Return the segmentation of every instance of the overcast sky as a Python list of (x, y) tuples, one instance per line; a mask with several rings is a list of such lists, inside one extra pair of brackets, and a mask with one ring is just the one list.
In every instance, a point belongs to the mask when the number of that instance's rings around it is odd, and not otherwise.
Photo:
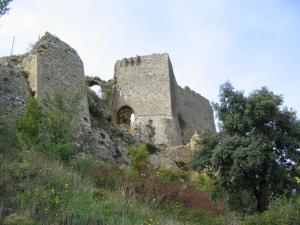
[(219, 86), (226, 81), (232, 82), (235, 88), (246, 92), (266, 86), (277, 94), (284, 94), (285, 105), (298, 111), (297, 115), (300, 116), (300, 0), (165, 0), (14, 0), (11, 5), (11, 11), (6, 15), (0, 18), (0, 56), (10, 55), (13, 36), (16, 36), (14, 51), (15, 55), (26, 52), (35, 41), (47, 31), (57, 36), (77, 50), (85, 65), (85, 71), (86, 75), (99, 76), (105, 80), (113, 78), (113, 69), (115, 61), (122, 58), (155, 53), (169, 53), (171, 59), (178, 84), (182, 86), (188, 86), (207, 98), (211, 101), (218, 101)]

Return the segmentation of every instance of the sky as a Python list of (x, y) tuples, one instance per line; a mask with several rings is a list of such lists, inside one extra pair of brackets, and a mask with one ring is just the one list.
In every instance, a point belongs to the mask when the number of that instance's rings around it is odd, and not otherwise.
[(229, 80), (237, 90), (244, 90), (245, 94), (265, 86), (277, 94), (282, 94), (284, 98), (284, 105), (297, 111), (298, 119), (300, 115), (300, 0), (294, 0), (148, 0), (15, 0), (10, 4), (11, 9), (8, 14), (0, 18), (0, 56), (10, 55), (12, 40), (15, 35), (14, 54), (20, 54), (30, 50), (30, 46), (34, 43), (47, 31), (57, 36), (75, 49), (83, 60), (86, 75), (98, 76), (106, 80), (113, 78), (115, 60), (138, 55), (147, 55), (155, 53), (168, 53), (172, 63), (177, 82), (181, 86), (187, 86), (214, 102), (218, 102), (219, 86)]

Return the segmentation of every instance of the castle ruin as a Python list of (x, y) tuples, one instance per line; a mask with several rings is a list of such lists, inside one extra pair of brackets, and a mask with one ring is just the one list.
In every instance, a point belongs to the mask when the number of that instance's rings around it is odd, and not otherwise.
[(89, 111), (89, 100), (92, 93), (85, 87), (95, 84), (109, 87), (104, 96), (105, 100), (98, 104), (105, 104), (106, 114), (110, 114), (111, 120), (111, 126), (117, 126), (122, 130), (131, 133), (137, 143), (152, 143), (156, 145), (166, 147), (177, 146), (186, 146), (195, 132), (205, 129), (215, 132), (215, 127), (212, 108), (208, 100), (187, 87), (182, 88), (177, 84), (170, 59), (168, 54), (156, 54), (123, 59), (116, 62), (114, 78), (108, 82), (103, 81), (99, 78), (91, 78), (85, 77), (83, 63), (76, 51), (68, 45), (49, 33), (46, 33), (37, 43), (31, 52), (20, 56), (4, 57), (0, 58), (0, 119), (16, 118), (22, 114), (31, 95), (40, 100), (53, 96), (60, 91), (69, 98), (81, 92), (81, 100), (77, 107), (78, 120), (74, 122), (89, 134), (99, 136), (97, 143), (93, 148), (102, 148), (102, 142), (106, 145), (107, 152), (115, 148), (114, 158), (126, 153), (121, 151), (123, 144), (118, 143), (114, 148), (112, 142), (111, 133), (105, 127), (93, 133), (91, 115)]
[(112, 111), (115, 124), (126, 123), (129, 125), (130, 119), (129, 115), (134, 114), (135, 120), (132, 125), (135, 126), (141, 139), (147, 142), (152, 142), (157, 145), (175, 146), (185, 144), (189, 141), (194, 133), (202, 129), (208, 129), (215, 132), (215, 128), (212, 109), (208, 100), (186, 87), (184, 89), (177, 85), (172, 66), (168, 54), (155, 54), (147, 56), (140, 56), (118, 60), (115, 65), (115, 81), (116, 85), (112, 99)]

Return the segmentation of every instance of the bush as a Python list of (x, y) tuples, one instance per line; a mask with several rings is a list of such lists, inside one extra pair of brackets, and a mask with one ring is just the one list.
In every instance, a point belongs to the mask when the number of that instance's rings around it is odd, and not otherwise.
[[(29, 103), (26, 112), (18, 122), (17, 126), (18, 128), (18, 137), (24, 151), (42, 151), (51, 154), (56, 158), (68, 162), (75, 153), (75, 148), (73, 144), (73, 139), (76, 135), (77, 128), (74, 123), (76, 114), (76, 101), (73, 101), (67, 99), (62, 95), (58, 94), (52, 99), (48, 99), (42, 102), (32, 99)], [(68, 104), (64, 103), (69, 100)]]
[(101, 119), (103, 118), (103, 112), (99, 110), (97, 106), (92, 101), (89, 105), (89, 111), (92, 116), (96, 118)]
[(146, 168), (147, 168), (148, 164), (146, 163), (146, 159), (149, 154), (146, 143), (142, 145), (138, 147), (130, 147), (129, 150), (131, 161), (131, 168), (134, 170), (140, 171)]
[(147, 168), (149, 166), (146, 161), (147, 158), (149, 154), (153, 154), (157, 152), (158, 150), (155, 145), (149, 143), (145, 143), (137, 147), (133, 146), (129, 148), (129, 150), (131, 161), (131, 166), (133, 170), (140, 171)]
[(270, 203), (268, 210), (267, 210), (261, 214), (256, 214), (248, 216), (247, 215), (242, 223), (244, 225), (268, 225), (272, 224), (281, 225), (300, 225), (300, 198), (296, 199), (298, 200), (292, 199), (280, 198)]
[(228, 223), (225, 220), (222, 216), (218, 215), (211, 211), (207, 209), (199, 208), (201, 209), (196, 209), (186, 208), (183, 203), (178, 202), (177, 203), (173, 203), (166, 205), (163, 207), (166, 213), (167, 213), (171, 216), (176, 218), (178, 220), (183, 222), (183, 224), (192, 224), (211, 225), (224, 225)]
[(210, 177), (208, 177), (206, 173), (202, 172), (200, 173), (199, 173), (197, 177), (193, 180), (192, 184), (196, 189), (197, 191), (202, 192), (212, 192), (214, 188), (213, 181)]
[(168, 185), (172, 183), (176, 183), (176, 182), (180, 181), (180, 179), (184, 178), (184, 174), (182, 172), (178, 172), (162, 168), (160, 168), (155, 171), (155, 174), (158, 179), (158, 181), (161, 186), (165, 186)]
[(14, 124), (10, 124), (9, 122), (5, 121), (0, 121), (0, 153), (5, 153), (5, 154), (10, 156), (11, 157), (16, 157), (16, 153), (19, 146), (18, 140), (14, 130)]
[(28, 149), (35, 148), (39, 147), (36, 145), (39, 144), (40, 140), (40, 135), (39, 135), (41, 131), (40, 125), (42, 121), (43, 114), (41, 106), (37, 100), (33, 99), (31, 100), (30, 100), (28, 104), (26, 113), (21, 117), (17, 124), (18, 132), (18, 136), (19, 140), (22, 145), (22, 147), (26, 147)]
[(150, 154), (154, 154), (158, 152), (158, 150), (156, 146), (152, 144), (148, 143), (146, 143), (145, 146), (147, 150), (149, 153)]
[(75, 171), (80, 174), (84, 176), (85, 176), (90, 173), (91, 169), (96, 165), (102, 164), (105, 163), (101, 160), (100, 160), (94, 156), (86, 158), (83, 159), (81, 158), (74, 158), (70, 163), (70, 164), (74, 170)]

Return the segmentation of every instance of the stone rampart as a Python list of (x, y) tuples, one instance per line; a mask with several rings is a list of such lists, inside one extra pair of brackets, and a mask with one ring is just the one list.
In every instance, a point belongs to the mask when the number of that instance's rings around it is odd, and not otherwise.
[(199, 94), (187, 87), (183, 88), (177, 85), (178, 111), (178, 115), (183, 139), (184, 143), (189, 143), (190, 139), (194, 133), (199, 131), (205, 129), (215, 132), (215, 126), (213, 112), (212, 108), (208, 100)]

